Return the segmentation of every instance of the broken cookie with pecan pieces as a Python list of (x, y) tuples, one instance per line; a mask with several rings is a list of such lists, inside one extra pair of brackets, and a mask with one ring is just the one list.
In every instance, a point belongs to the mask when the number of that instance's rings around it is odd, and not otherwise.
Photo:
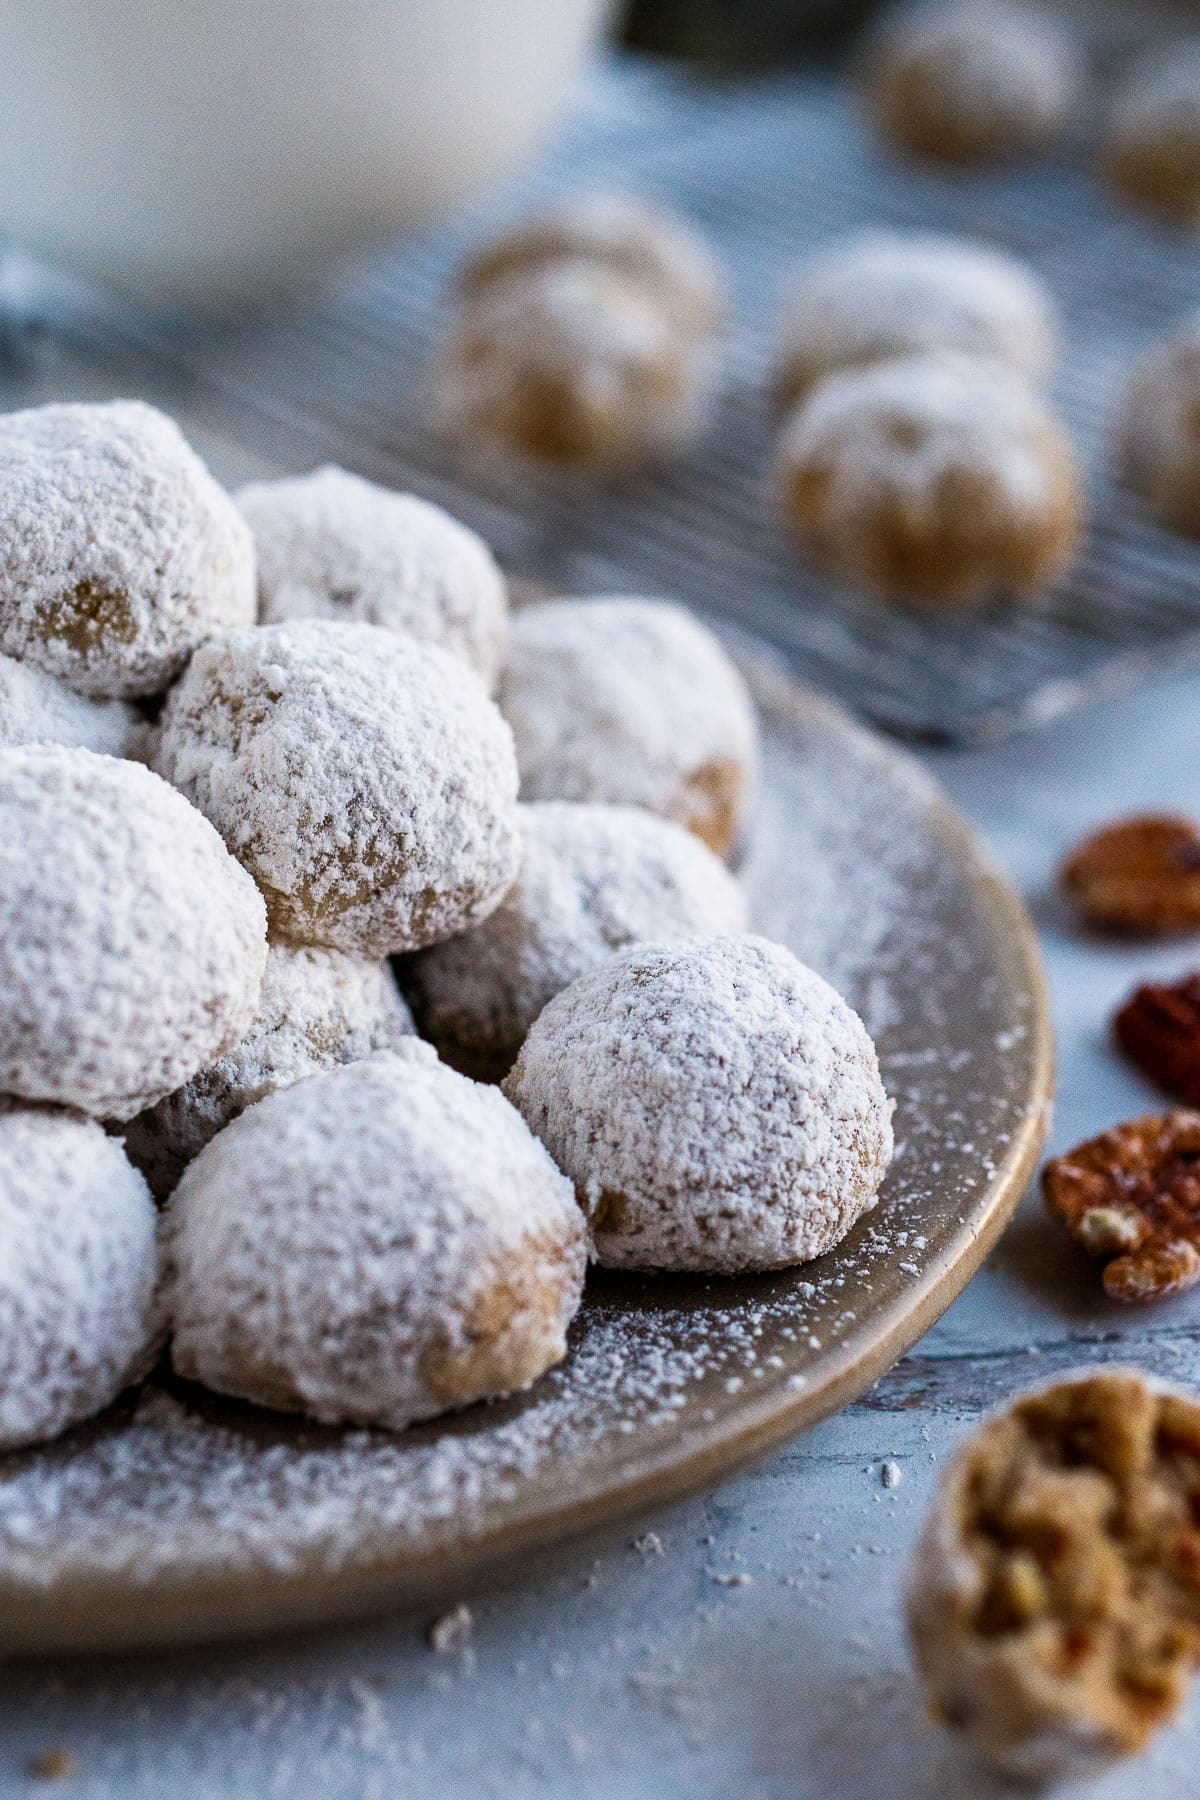
[(1193, 1106), (1200, 1106), (1200, 973), (1193, 973), (1174, 985), (1150, 984), (1139, 986), (1114, 1016), (1113, 1031), (1117, 1044), (1132, 1064), (1160, 1088)]
[(1104, 1261), (1103, 1285), (1110, 1298), (1126, 1302), (1147, 1301), (1182, 1291), (1200, 1282), (1200, 1113), (1182, 1110), (1127, 1122), (1048, 1162), (1041, 1179), (1047, 1204), (1089, 1254)]
[(1200, 929), (1200, 831), (1193, 822), (1181, 816), (1148, 814), (1117, 822), (1091, 835), (1076, 847), (1060, 868), (1059, 884), (1086, 924), (1097, 929), (1133, 935), (1158, 935)]
[(1076, 1778), (1143, 1747), (1154, 1730), (1177, 1711), (1200, 1653), (1200, 1403), (1185, 1393), (1158, 1387), (1133, 1370), (1105, 1369), (1024, 1394), (975, 1430), (950, 1463), (919, 1538), (909, 1574), (906, 1612), (915, 1660), (937, 1719), (965, 1733), (988, 1761), (1028, 1781)]

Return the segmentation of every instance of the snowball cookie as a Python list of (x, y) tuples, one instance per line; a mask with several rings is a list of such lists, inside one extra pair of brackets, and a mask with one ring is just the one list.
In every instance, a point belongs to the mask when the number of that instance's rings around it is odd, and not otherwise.
[(507, 626), (506, 584), (484, 541), (442, 509), (411, 494), (392, 492), (336, 467), (326, 466), (304, 477), (250, 484), (236, 498), (253, 532), (257, 554), (261, 619), (269, 623), (310, 616), (358, 620), (400, 631), (458, 654), (492, 686), (502, 657)]
[(462, 270), (457, 285), (461, 294), (474, 300), (490, 286), (518, 271), (525, 273), (562, 261), (585, 261), (619, 273), (664, 304), (674, 320), (692, 334), (711, 334), (720, 324), (727, 308), (722, 275), (711, 249), (695, 229), (679, 215), (660, 205), (617, 192), (590, 190), (569, 195), (545, 211), (521, 221), (478, 251)]
[(253, 1106), (213, 1139), (186, 1171), (171, 1202), (175, 1368), (212, 1389), (321, 1420), (400, 1428), (415, 1420), (526, 1387), (566, 1353), (565, 1329), (579, 1306), (585, 1266), (585, 1227), (568, 1183), (498, 1090), (472, 1083), (438, 1062), (430, 1047), (411, 1040), (403, 1049), (314, 1076)]
[(252, 623), (255, 616), (254, 552), (249, 527), (169, 418), (141, 402), (118, 401), (106, 404), (58, 404), (0, 416), (0, 652), (37, 665), (84, 694), (115, 697), (156, 694), (170, 682), (199, 643), (216, 631)]
[(213, 1136), (251, 1104), (321, 1069), (356, 1061), (394, 1045), (415, 1032), (413, 1022), (388, 963), (362, 961), (337, 950), (276, 944), (269, 946), (258, 1010), (247, 1034), (226, 1054), (165, 1099), (130, 1122), (125, 1133), (126, 1150), (159, 1199), (169, 1194), (188, 1164)]
[(828, 573), (868, 585), (886, 596), (920, 605), (958, 605), (1035, 591), (1063, 572), (1073, 556), (1081, 526), (1082, 498), (1073, 451), (1062, 429), (1022, 378), (996, 362), (942, 351), (835, 373), (822, 382), (798, 409), (781, 436), (776, 472), (783, 513), (805, 551)]
[(1113, 106), (1104, 153), (1106, 170), (1117, 191), (1132, 204), (1168, 222), (1188, 229), (1200, 229), (1200, 39), (1190, 39), (1150, 54), (1135, 64)]
[(919, 155), (963, 164), (989, 161), (1039, 147), (1065, 129), (1080, 99), (1086, 73), (1079, 47), (1067, 24), (1039, 8), (1000, 0), (920, 0), (891, 10), (872, 34), (867, 60), (867, 99), (879, 128), (896, 144)]
[(695, 439), (708, 412), (715, 362), (712, 336), (683, 327), (657, 292), (603, 262), (563, 259), (520, 269), (491, 283), (466, 307), (444, 350), (437, 376), (435, 406), (439, 428), (469, 453), (528, 458), (614, 474), (665, 460)]
[(34, 742), (55, 742), (118, 757), (135, 754), (144, 740), (147, 728), (135, 708), (121, 700), (97, 700), (78, 694), (33, 665), (0, 654), (0, 746), (9, 747)]
[(509, 1070), (531, 1025), (547, 1003), (563, 988), (619, 950), (637, 942), (747, 929), (748, 909), (742, 888), (717, 857), (681, 826), (632, 807), (545, 802), (521, 807), (524, 850), (519, 878), (492, 916), (477, 928), (420, 953), (405, 968), (405, 985), (422, 1031), (448, 1063), (478, 1080), (498, 1080)]
[(825, 1253), (873, 1206), (892, 1151), (891, 1119), (873, 1045), (859, 1019), (831, 987), (781, 946), (752, 936), (714, 936), (632, 948), (579, 978), (550, 1002), (531, 1029), (503, 1089), (568, 1176), (592, 1227), (595, 1257), (604, 1266), (731, 1273), (784, 1267)]
[(371, 960), (425, 945), (478, 923), (494, 909), (516, 876), (518, 864), (517, 775), (510, 733), (475, 674), (447, 652), (367, 624), (301, 620), (223, 636), (202, 647), (169, 697), (161, 721), (157, 765), (215, 825), (236, 857), (250, 870), (265, 895), (272, 932), (285, 940), (325, 944)]
[(1059, 343), (1055, 308), (1043, 283), (1029, 267), (996, 249), (947, 236), (869, 231), (814, 256), (798, 275), (781, 321), (776, 386), (781, 401), (790, 407), (803, 398), (830, 371), (929, 350), (950, 349), (993, 358), (1039, 382), (1048, 375)]
[(260, 895), (205, 819), (147, 768), (72, 747), (40, 744), (0, 750), (0, 1093), (73, 1105), (98, 1117), (124, 1121), (178, 1087), (242, 1038), (255, 1015), (266, 952), (264, 906)]
[(981, 1756), (1025, 1783), (1074, 1782), (1144, 1748), (1155, 1729), (1179, 1711), (1200, 1653), (1196, 1495), (1200, 1482), (1200, 1405), (1193, 1394), (1151, 1382), (1140, 1371), (1109, 1366), (1083, 1371), (1018, 1396), (971, 1431), (943, 1475), (912, 1558), (907, 1585), (908, 1626), (914, 1655), (934, 1717), (967, 1735)]
[(0, 1451), (46, 1439), (101, 1410), (150, 1366), (159, 1341), (158, 1248), (155, 1210), (143, 1178), (131, 1166), (119, 1144), (96, 1123), (78, 1112), (52, 1107), (31, 1107), (0, 1097)]
[(1152, 347), (1136, 368), (1126, 398), (1119, 433), (1121, 458), (1128, 481), (1166, 526), (1200, 538), (1200, 315), (1195, 313), (1169, 338)]
[(742, 677), (713, 634), (682, 607), (662, 601), (628, 598), (549, 601), (522, 609), (514, 619), (508, 661), (500, 679), (499, 703), (514, 732), (523, 800), (595, 801), (638, 806), (684, 825), (719, 855), (728, 855), (744, 835), (758, 780), (758, 734), (753, 705)]

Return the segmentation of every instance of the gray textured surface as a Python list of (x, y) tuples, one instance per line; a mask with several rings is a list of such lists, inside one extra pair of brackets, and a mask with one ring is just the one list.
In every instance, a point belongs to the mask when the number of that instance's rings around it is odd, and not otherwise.
[[(0, 1696), (0, 1797), (51, 1791), (24, 1774), (32, 1754), (62, 1744), (79, 1760), (70, 1794), (118, 1800), (216, 1800), (217, 1796), (359, 1797), (578, 1796), (593, 1800), (868, 1800), (1000, 1795), (942, 1735), (925, 1727), (899, 1632), (896, 1597), (904, 1559), (940, 1464), (977, 1409), (1058, 1367), (1119, 1356), (1188, 1380), (1200, 1367), (1196, 1296), (1132, 1315), (1100, 1300), (1096, 1281), (1030, 1197), (992, 1260), (946, 1317), (873, 1394), (747, 1476), (690, 1505), (644, 1521), (662, 1549), (630, 1530), (580, 1548), (508, 1589), (470, 1598), (476, 1618), (471, 1652), (437, 1657), (424, 1643), (425, 1620), (392, 1621), (283, 1643), (86, 1666), (6, 1670)], [(932, 762), (945, 784), (982, 827), (1026, 894), (1042, 931), (1060, 1036), (1060, 1099), (1053, 1143), (1061, 1147), (1146, 1105), (1148, 1093), (1107, 1051), (1103, 1028), (1111, 1005), (1147, 969), (1169, 976), (1190, 966), (1196, 945), (1118, 950), (1078, 940), (1048, 894), (1049, 876), (1062, 847), (1077, 831), (1127, 805), (1193, 803), (1200, 752), (1200, 680), (1184, 678), (1060, 724), (1035, 741)], [(1088, 1790), (1102, 1800), (1173, 1800), (1194, 1792), (1200, 1705), (1143, 1760)], [(879, 1473), (885, 1458), (900, 1464), (901, 1485), (885, 1491)]]

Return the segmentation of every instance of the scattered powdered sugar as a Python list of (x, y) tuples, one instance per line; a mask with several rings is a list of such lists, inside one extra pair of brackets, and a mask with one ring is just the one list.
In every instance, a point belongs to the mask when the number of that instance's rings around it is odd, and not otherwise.
[(780, 470), (812, 469), (825, 473), (822, 501), (823, 524), (830, 536), (854, 540), (885, 496), (917, 518), (935, 516), (948, 491), (957, 493), (972, 476), (971, 505), (980, 512), (980, 523), (995, 522), (1017, 535), (1027, 526), (1043, 527), (1061, 470), (1047, 449), (1056, 429), (1039, 398), (1019, 375), (994, 360), (938, 351), (835, 372), (820, 382), (790, 420), (780, 439)]
[(517, 270), (528, 273), (539, 266), (567, 261), (589, 261), (617, 271), (665, 304), (677, 325), (693, 337), (714, 331), (725, 310), (724, 283), (713, 253), (697, 232), (678, 214), (640, 198), (614, 191), (587, 190), (566, 196), (545, 212), (520, 222), (484, 246), (469, 261), (459, 277), (459, 290), (472, 300), (492, 284)]
[(491, 686), (499, 671), (507, 629), (506, 583), (484, 540), (439, 507), (411, 494), (392, 492), (337, 467), (325, 466), (304, 477), (249, 484), (236, 497), (255, 537), (261, 614), (265, 624), (312, 616), (356, 620), (400, 631), (460, 655)]
[(522, 609), (513, 620), (509, 658), (501, 678), (500, 705), (514, 731), (523, 800), (597, 801), (641, 806), (687, 826), (721, 854), (738, 842), (753, 804), (759, 760), (757, 723), (744, 680), (716, 638), (682, 607), (662, 601), (618, 597), (547, 602)]
[(102, 696), (152, 695), (166, 686), (198, 644), (215, 631), (252, 623), (255, 615), (254, 553), (249, 528), (170, 419), (138, 401), (50, 405), (0, 416), (0, 650), (45, 669), (81, 692)]
[(212, 827), (160, 778), (139, 765), (56, 744), (0, 749), (0, 1092), (75, 1105), (99, 1117), (124, 1120), (171, 1092), (243, 1036), (255, 1014), (266, 951), (264, 906), (251, 880), (229, 855)]
[(103, 1408), (152, 1362), (159, 1326), (157, 1219), (145, 1184), (101, 1126), (80, 1113), (0, 1099), (0, 1448), (48, 1438)]
[(495, 912), (479, 927), (420, 953), (407, 964), (403, 978), (422, 1030), (451, 1064), (480, 1079), (497, 1079), (508, 1071), (531, 1025), (548, 1002), (571, 982), (632, 943), (700, 933), (744, 930), (749, 920), (745, 896), (735, 877), (694, 836), (673, 823), (632, 807), (545, 802), (520, 807), (523, 849), (520, 877)]
[(490, 1395), (522, 1389), (565, 1353), (565, 1331), (582, 1295), (586, 1233), (569, 1185), (499, 1091), (470, 1082), (441, 1064), (430, 1047), (410, 1038), (391, 1051), (317, 1075), (257, 1103), (216, 1136), (186, 1170), (171, 1202), (171, 1241), (174, 1368), (208, 1387), (322, 1419), (402, 1426)]
[(1058, 330), (1052, 300), (1033, 269), (991, 246), (934, 234), (868, 231), (819, 253), (800, 271), (785, 309), (779, 332), (780, 385), (785, 399), (798, 400), (813, 382), (831, 370), (929, 350), (952, 349), (976, 356), (989, 356), (1038, 381), (1047, 376), (1057, 348)]
[[(114, 1607), (129, 1593), (125, 1630), (136, 1630), (139, 1589), (152, 1586), (187, 1631), (189, 1578), (219, 1581), (230, 1628), (267, 1624), (275, 1579), (288, 1587), (292, 1607), (315, 1620), (328, 1606), (326, 1583), (348, 1569), (368, 1570), (381, 1604), (398, 1590), (460, 1592), (465, 1560), (509, 1541), (515, 1525), (545, 1542), (559, 1527), (563, 1501), (600, 1503), (632, 1480), (656, 1478), (668, 1493), (682, 1459), (812, 1406), (831, 1373), (851, 1370), (887, 1319), (929, 1294), (977, 1225), (981, 1200), (1029, 1116), (1032, 998), (998, 963), (993, 930), (978, 905), (978, 881), (927, 777), (758, 656), (749, 666), (764, 725), (764, 790), (744, 875), (758, 929), (778, 937), (844, 991), (877, 1033), (886, 1088), (897, 1101), (897, 1150), (877, 1206), (825, 1260), (798, 1271), (748, 1278), (643, 1278), (593, 1270), (565, 1360), (522, 1396), (394, 1435), (320, 1428), (158, 1382), (77, 1436), (5, 1459), (0, 1487), (0, 1577), (7, 1646), (39, 1642), (38, 1618), (65, 1593), (111, 1580)], [(921, 1267), (917, 1279), (898, 1271), (901, 1259)]]
[(123, 700), (95, 700), (75, 692), (37, 667), (0, 654), (0, 746), (7, 747), (45, 741), (83, 748), (120, 758), (138, 749), (146, 729), (137, 711)]
[(784, 947), (756, 937), (730, 935), (635, 947), (583, 976), (549, 1003), (532, 1028), (503, 1088), (574, 1184), (592, 1226), (597, 1260), (610, 1267), (740, 1271), (783, 1267), (824, 1254), (874, 1203), (893, 1148), (890, 1114), (871, 1041), (858, 1018), (832, 988)]
[(322, 1069), (359, 1060), (396, 1044), (416, 1029), (387, 963), (365, 962), (329, 948), (269, 945), (258, 1009), (248, 1032), (226, 1055), (194, 1076), (183, 1087), (131, 1121), (125, 1131), (126, 1150), (160, 1199), (170, 1193), (186, 1166), (211, 1138), (249, 1105)]
[(875, 32), (873, 47), (877, 63), (890, 72), (908, 71), (920, 79), (919, 93), (931, 114), (940, 100), (950, 119), (970, 119), (973, 133), (995, 140), (998, 147), (1039, 141), (1066, 123), (1084, 81), (1084, 64), (1068, 25), (1042, 7), (1006, 0), (917, 0), (894, 7)]
[(657, 294), (619, 270), (598, 262), (564, 259), (515, 270), (489, 284), (467, 307), (444, 348), (437, 373), (436, 422), (469, 453), (510, 454), (618, 468), (667, 457), (695, 437), (708, 408), (715, 362), (712, 340), (684, 332)]
[(273, 933), (290, 941), (326, 944), (370, 959), (423, 946), (486, 918), (512, 883), (518, 869), (517, 774), (510, 733), (475, 673), (446, 652), (371, 625), (327, 620), (300, 620), (226, 635), (201, 647), (168, 700), (161, 724), (156, 766), (209, 818), (264, 891)]

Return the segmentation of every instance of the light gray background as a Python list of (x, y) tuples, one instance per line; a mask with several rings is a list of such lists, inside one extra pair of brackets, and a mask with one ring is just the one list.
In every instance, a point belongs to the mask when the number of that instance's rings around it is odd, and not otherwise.
[[(556, 1796), (644, 1800), (909, 1800), (1002, 1794), (945, 1736), (924, 1724), (897, 1617), (903, 1563), (940, 1466), (978, 1408), (1054, 1370), (1092, 1359), (1127, 1359), (1187, 1379), (1200, 1366), (1200, 1296), (1128, 1313), (1098, 1299), (1098, 1283), (1030, 1196), (990, 1263), (936, 1328), (875, 1392), (753, 1472), (705, 1498), (579, 1548), (506, 1590), (472, 1596), (474, 1643), (467, 1653), (435, 1656), (424, 1640), (425, 1619), (397, 1620), (267, 1645), (0, 1673), (0, 1793), (190, 1800), (219, 1796), (406, 1800), (406, 1796)], [(1195, 807), (1200, 748), (1200, 677), (1179, 677), (998, 750), (927, 759), (1025, 894), (1042, 934), (1059, 1036), (1059, 1099), (1052, 1146), (1061, 1148), (1154, 1102), (1106, 1048), (1106, 1018), (1136, 977), (1178, 975), (1200, 958), (1200, 944), (1119, 950), (1075, 937), (1052, 896), (1052, 870), (1063, 848), (1085, 828), (1131, 806)], [(1195, 1792), (1200, 1754), (1200, 1704), (1145, 1757), (1090, 1789), (1097, 1799), (1181, 1800)], [(60, 1789), (28, 1778), (29, 1759), (52, 1745), (70, 1749), (79, 1773)], [(880, 1485), (885, 1458), (903, 1471), (898, 1488)]]

